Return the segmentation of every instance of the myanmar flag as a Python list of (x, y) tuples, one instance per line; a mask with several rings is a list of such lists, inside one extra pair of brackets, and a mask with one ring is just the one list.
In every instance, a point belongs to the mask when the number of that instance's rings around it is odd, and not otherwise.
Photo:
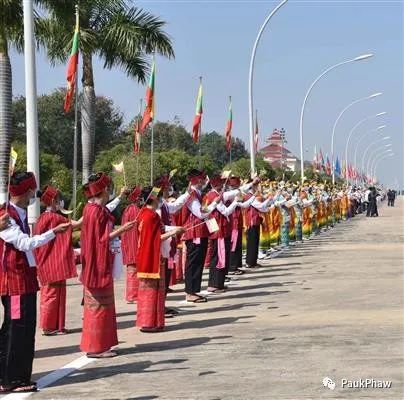
[(198, 143), (199, 139), (199, 135), (202, 117), (203, 111), (202, 102), (203, 104), (203, 98), (202, 83), (200, 83), (197, 100), (196, 108), (196, 112), (193, 125), (193, 139), (195, 143)]
[(226, 141), (226, 147), (227, 151), (230, 151), (231, 147), (232, 120), (232, 103), (230, 98), (229, 112), (228, 119), (226, 127), (226, 131), (225, 135)]
[(67, 92), (65, 98), (64, 109), (65, 113), (69, 112), (74, 94), (76, 82), (77, 70), (79, 54), (79, 15), (76, 11), (76, 23), (71, 53), (68, 65), (67, 74)]
[(155, 109), (154, 102), (155, 80), (155, 62), (153, 58), (152, 67), (148, 86), (146, 92), (146, 106), (144, 111), (143, 118), (140, 130), (142, 134), (146, 128), (149, 124), (154, 118)]

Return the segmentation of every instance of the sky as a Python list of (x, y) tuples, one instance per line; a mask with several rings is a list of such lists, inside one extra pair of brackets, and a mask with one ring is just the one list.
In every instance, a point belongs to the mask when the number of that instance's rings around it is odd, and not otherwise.
[[(330, 155), (332, 128), (339, 113), (354, 100), (382, 91), (382, 96), (356, 104), (344, 114), (336, 128), (335, 155), (342, 159), (348, 134), (360, 120), (385, 111), (385, 116), (370, 118), (354, 131), (348, 158), (352, 161), (357, 141), (369, 131), (381, 125), (386, 125), (386, 129), (367, 135), (358, 145), (359, 159), (370, 143), (369, 154), (377, 153), (385, 143), (391, 143), (395, 155), (378, 164), (377, 175), (385, 185), (404, 188), (403, 137), (404, 84), (403, 79), (403, 1), (310, 1), (290, 0), (270, 21), (258, 46), (254, 74), (254, 106), (258, 111), (261, 147), (274, 128), (286, 129), (287, 146), (295, 155), (300, 156), (299, 128), (300, 112), (305, 94), (311, 83), (329, 66), (372, 52), (375, 56), (365, 61), (350, 63), (335, 69), (321, 79), (308, 98), (303, 126), (305, 159), (312, 160), (315, 146)], [(156, 119), (164, 121), (172, 120), (176, 115), (191, 130), (200, 75), (203, 77), (204, 101), (203, 131), (224, 131), (228, 112), (228, 97), (233, 96), (233, 135), (243, 139), (249, 149), (248, 100), (248, 75), (252, 47), (259, 29), (265, 18), (278, 3), (273, 1), (208, 1), (161, 1), (136, 1), (135, 5), (161, 17), (167, 23), (165, 30), (171, 37), (176, 56), (172, 61), (157, 56), (156, 99)], [(145, 95), (145, 88), (119, 70), (103, 70), (101, 61), (95, 60), (95, 86), (97, 94), (110, 97), (123, 113), (126, 121), (130, 121), (138, 111), (139, 101)], [(65, 86), (65, 65), (52, 67), (42, 53), (37, 53), (37, 85), (39, 94), (48, 93), (54, 88)], [(11, 52), (13, 74), (13, 95), (24, 94), (24, 57)], [(392, 138), (384, 141), (377, 139), (385, 136)]]

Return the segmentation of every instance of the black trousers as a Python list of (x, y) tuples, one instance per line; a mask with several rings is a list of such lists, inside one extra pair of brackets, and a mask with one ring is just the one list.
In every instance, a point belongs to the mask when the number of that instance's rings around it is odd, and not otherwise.
[(239, 231), (238, 237), (237, 239), (237, 243), (234, 251), (230, 250), (229, 265), (229, 271), (233, 272), (242, 267), (242, 243), (243, 231)]
[(260, 227), (259, 225), (257, 226), (253, 226), (247, 229), (247, 245), (246, 264), (251, 267), (255, 267), (257, 265), (258, 253), (259, 249), (260, 231)]
[(169, 269), (168, 264), (168, 259), (166, 259), (165, 262), (165, 280), (166, 294), (167, 294), (169, 287), (171, 281), (172, 269)]
[(209, 279), (208, 286), (213, 287), (219, 289), (224, 289), (225, 277), (228, 271), (229, 267), (229, 263), (231, 244), (231, 238), (224, 238), (225, 250), (225, 268), (217, 268), (218, 258), (218, 240), (213, 238), (212, 243), (212, 255), (209, 266)]
[(185, 242), (186, 244), (187, 252), (185, 270), (185, 292), (188, 294), (193, 294), (197, 293), (201, 291), (201, 285), (203, 270), (207, 249), (208, 242), (208, 238), (201, 238), (199, 244), (195, 244), (192, 239)]
[(25, 385), (30, 384), (31, 379), (35, 345), (36, 313), (36, 305), (37, 293), (20, 295), (20, 319), (11, 319), (11, 296), (2, 296), (1, 298), (4, 309), (4, 318), (0, 333), (0, 385), (7, 386), (16, 384)]
[(388, 199), (388, 206), (394, 206), (394, 199)]

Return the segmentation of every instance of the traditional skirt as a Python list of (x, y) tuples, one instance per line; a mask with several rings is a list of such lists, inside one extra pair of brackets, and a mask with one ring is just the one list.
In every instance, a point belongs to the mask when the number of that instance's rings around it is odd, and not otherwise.
[(99, 353), (107, 351), (112, 347), (118, 344), (116, 316), (115, 309), (113, 283), (109, 286), (101, 289), (96, 289), (84, 288), (84, 302), (83, 325), (81, 343), (80, 347), (82, 351), (89, 353)]
[(62, 332), (65, 328), (66, 300), (66, 280), (51, 283), (42, 287), (40, 291), (40, 327), (46, 331), (56, 331)]
[(301, 241), (302, 239), (302, 224), (300, 220), (301, 219), (298, 219), (295, 226), (295, 233), (296, 241)]
[(280, 230), (281, 215), (280, 211), (278, 207), (276, 207), (270, 211), (271, 219), (271, 223), (270, 242), (271, 246), (276, 246), (280, 244), (281, 228)]
[(259, 250), (262, 252), (266, 252), (270, 247), (270, 233), (271, 229), (270, 222), (270, 214), (271, 213), (268, 212), (261, 214), (263, 219), (261, 226), (259, 246)]
[(175, 283), (177, 284), (183, 282), (184, 278), (183, 271), (183, 252), (182, 248), (179, 248), (177, 251), (177, 256), (175, 264), (175, 268), (176, 274), (175, 272), (176, 281)]
[(312, 231), (312, 225), (311, 212), (309, 208), (305, 208), (303, 211), (302, 222), (302, 232), (304, 237), (307, 238), (311, 235)]
[(126, 293), (125, 298), (127, 302), (132, 302), (136, 301), (138, 294), (139, 281), (137, 277), (136, 265), (131, 264), (127, 265), (126, 284)]
[(137, 303), (137, 313), (136, 326), (140, 328), (164, 328), (165, 324), (165, 299), (166, 295), (165, 282), (165, 260), (161, 258), (160, 267), (160, 279), (139, 278), (139, 285)]
[(281, 227), (281, 242), (283, 246), (289, 246), (289, 223), (287, 222), (288, 223), (283, 223)]

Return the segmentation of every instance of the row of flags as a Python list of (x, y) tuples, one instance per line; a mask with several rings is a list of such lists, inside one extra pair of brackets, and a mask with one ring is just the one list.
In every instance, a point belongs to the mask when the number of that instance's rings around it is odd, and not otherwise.
[[(152, 64), (148, 85), (146, 89), (146, 103), (142, 118), (140, 113), (136, 120), (134, 130), (134, 153), (138, 154), (140, 150), (140, 136), (154, 119), (155, 113), (155, 91), (156, 69), (154, 56)], [(78, 9), (76, 6), (76, 21), (72, 44), (71, 54), (68, 62), (66, 78), (67, 80), (67, 88), (64, 105), (64, 110), (66, 114), (70, 111), (74, 97), (76, 86), (79, 56), (79, 35), (80, 30)], [(200, 83), (197, 96), (196, 107), (192, 131), (192, 136), (195, 143), (199, 142), (200, 138), (203, 109), (203, 95), (202, 78), (200, 78)], [(226, 148), (229, 153), (231, 149), (231, 144), (233, 121), (232, 101), (230, 96), (229, 103), (228, 118), (225, 130)], [(254, 144), (255, 152), (258, 152), (258, 122), (256, 118), (256, 123), (254, 137)]]
[[(358, 179), (368, 182), (371, 178), (362, 173), (356, 168), (350, 164), (346, 165), (345, 160), (340, 161), (338, 155), (335, 162), (334, 170), (335, 174), (341, 177), (355, 180)], [(331, 176), (332, 174), (332, 166), (330, 161), (328, 155), (324, 158), (321, 148), (318, 154), (315, 147), (314, 151), (313, 164), (312, 162), (313, 171), (317, 171), (326, 173), (326, 175)]]

